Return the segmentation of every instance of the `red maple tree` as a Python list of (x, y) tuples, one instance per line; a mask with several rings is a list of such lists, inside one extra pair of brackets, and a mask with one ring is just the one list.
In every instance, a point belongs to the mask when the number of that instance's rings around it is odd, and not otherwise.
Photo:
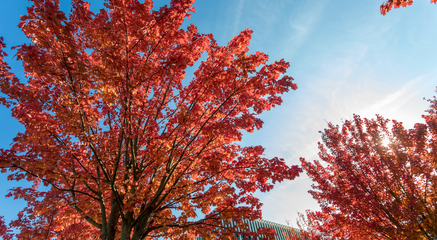
[[(394, 7), (395, 8), (406, 7), (412, 4), (413, 2), (413, 0), (387, 0), (387, 1), (383, 3), (380, 7), (381, 14), (384, 15), (388, 12)], [(436, 3), (437, 5), (437, 0), (430, 0), (431, 3)]]
[(427, 115), (423, 116), (426, 124), (418, 123), (411, 129), (405, 129), (400, 121), (390, 121), (380, 116), (375, 119), (363, 119), (357, 115), (350, 121), (345, 121), (341, 127), (331, 124), (322, 134), (323, 144), (319, 143), (319, 156), (322, 162), (316, 161), (312, 163), (301, 158), (302, 166), (308, 176), (316, 183), (310, 192), (321, 206), (322, 211), (318, 213), (313, 213), (306, 215), (313, 223), (309, 229), (330, 236), (334, 239), (436, 239), (437, 233), (437, 101), (434, 97)]
[[(0, 51), (0, 89), (4, 97), (0, 98), (2, 104), (11, 108), (12, 114), (25, 128), (25, 132), (17, 134), (9, 150), (0, 149), (0, 167), (3, 172), (10, 171), (9, 180), (25, 179), (34, 182), (33, 188), (13, 188), (9, 196), (26, 200), (28, 205), (9, 226), (19, 230), (15, 237), (22, 239), (155, 239), (159, 237), (185, 239), (191, 239), (196, 236), (225, 238), (234, 237), (235, 227), (242, 227), (241, 218), (252, 220), (261, 217), (261, 202), (252, 194), (258, 190), (265, 192), (271, 190), (274, 183), (295, 178), (302, 170), (296, 166), (287, 166), (282, 158), (265, 159), (262, 146), (243, 147), (238, 144), (242, 137), (242, 130), (251, 132), (262, 127), (263, 122), (256, 115), (282, 103), (280, 94), (297, 88), (291, 77), (283, 75), (290, 64), (282, 60), (267, 64), (268, 56), (262, 52), (248, 53), (248, 46), (252, 31), (246, 29), (231, 40), (227, 46), (218, 46), (212, 34), (204, 35), (198, 33), (195, 26), (181, 27), (185, 18), (189, 18), (194, 0), (172, 0), (171, 5), (152, 12), (152, 0), (108, 0), (101, 11), (95, 14), (89, 10), (89, 3), (79, 0), (72, 0), (72, 11), (68, 16), (59, 10), (59, 0), (33, 0), (33, 6), (28, 8), (28, 14), (22, 17), (19, 26), (32, 43), (17, 46), (16, 58), (23, 62), (26, 80), (20, 82), (4, 61), (5, 51)], [(203, 52), (206, 56), (188, 83), (184, 84), (185, 70), (201, 58)], [(239, 226), (223, 228), (220, 220), (232, 218)], [(14, 237), (0, 224), (0, 232), (5, 240)], [(37, 190), (40, 183), (50, 187), (47, 191)], [(6, 46), (0, 37), (1, 48)]]

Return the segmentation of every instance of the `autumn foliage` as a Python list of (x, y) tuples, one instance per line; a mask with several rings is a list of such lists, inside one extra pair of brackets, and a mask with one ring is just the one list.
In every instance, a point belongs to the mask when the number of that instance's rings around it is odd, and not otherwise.
[[(388, 12), (394, 7), (395, 8), (406, 7), (413, 4), (413, 0), (388, 0), (380, 6), (381, 14), (384, 15)], [(436, 3), (437, 5), (437, 0), (430, 0), (431, 3)]]
[[(283, 75), (290, 64), (282, 60), (267, 64), (268, 56), (262, 52), (247, 53), (252, 31), (246, 29), (231, 40), (227, 46), (218, 46), (212, 35), (199, 34), (195, 26), (181, 27), (185, 18), (189, 18), (194, 0), (176, 0), (156, 11), (152, 10), (152, 1), (124, 0), (108, 0), (98, 14), (91, 12), (88, 3), (80, 0), (72, 0), (72, 11), (68, 16), (59, 9), (59, 0), (34, 0), (19, 26), (32, 43), (16, 46), (16, 58), (23, 63), (26, 80), (19, 80), (4, 61), (5, 51), (0, 52), (0, 90), (4, 94), (0, 101), (12, 110), (12, 114), (25, 128), (25, 132), (17, 134), (10, 149), (0, 149), (0, 167), (3, 172), (10, 171), (9, 180), (25, 179), (34, 183), (32, 188), (13, 188), (9, 196), (26, 200), (28, 205), (9, 226), (18, 228), (17, 239), (155, 239), (159, 237), (183, 239), (192, 239), (197, 236), (226, 238), (234, 236), (235, 228), (222, 229), (221, 220), (231, 218), (242, 226), (241, 219), (253, 220), (261, 217), (261, 202), (252, 194), (258, 190), (265, 192), (271, 190), (274, 183), (295, 178), (301, 170), (296, 166), (288, 167), (282, 158), (265, 159), (262, 146), (243, 147), (239, 145), (243, 130), (250, 132), (261, 128), (263, 123), (256, 115), (282, 103), (280, 94), (297, 88), (291, 77)], [(191, 79), (186, 79), (185, 70), (202, 60)], [(0, 232), (5, 240), (13, 237), (0, 221)], [(40, 183), (50, 188), (41, 192)], [(6, 46), (0, 38), (1, 48)]]
[(307, 172), (308, 176), (316, 183), (310, 192), (321, 206), (322, 212), (308, 212), (307, 217), (311, 223), (309, 230), (319, 236), (331, 236), (318, 239), (436, 239), (437, 233), (437, 101), (434, 97), (427, 115), (423, 116), (425, 123), (418, 123), (411, 129), (405, 129), (401, 122), (388, 120), (378, 115), (376, 119), (368, 119), (355, 115), (352, 120), (344, 122), (342, 126), (335, 126), (331, 124), (322, 134), (323, 144), (319, 143), (321, 161), (308, 162), (304, 159), (301, 159), (303, 169)]

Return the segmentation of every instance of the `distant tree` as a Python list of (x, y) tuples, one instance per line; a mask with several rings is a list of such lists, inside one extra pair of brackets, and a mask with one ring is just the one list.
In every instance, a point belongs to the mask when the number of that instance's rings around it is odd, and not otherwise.
[(298, 213), (297, 226), (298, 226), (295, 234), (289, 234), (286, 236), (286, 240), (324, 240), (345, 239), (349, 238), (341, 238), (341, 235), (348, 231), (334, 231), (333, 227), (328, 227), (329, 231), (326, 231), (326, 224), (330, 218), (330, 216), (318, 211), (313, 211), (307, 210), (306, 214)]
[[(156, 239), (160, 237), (175, 239), (191, 239), (199, 235), (205, 237), (234, 238), (235, 229), (242, 224), (241, 219), (253, 220), (261, 217), (261, 202), (252, 194), (258, 190), (262, 192), (270, 191), (275, 183), (287, 179), (294, 179), (302, 170), (296, 166), (288, 167), (282, 158), (265, 159), (262, 155), (264, 150), (261, 146), (243, 147), (239, 145), (243, 130), (250, 132), (261, 128), (263, 123), (256, 115), (282, 103), (280, 94), (297, 88), (291, 77), (283, 75), (290, 64), (282, 60), (268, 64), (268, 56), (262, 52), (247, 53), (252, 31), (245, 30), (231, 40), (227, 46), (218, 46), (212, 35), (199, 34), (195, 26), (181, 27), (185, 18), (189, 18), (194, 0), (172, 0), (170, 7), (165, 6), (152, 12), (152, 0), (107, 0), (104, 8), (97, 13), (90, 12), (89, 3), (79, 0), (72, 0), (72, 12), (68, 17), (59, 9), (59, 0), (33, 0), (33, 4), (22, 18), (19, 26), (32, 43), (18, 46), (16, 57), (23, 62), (26, 80), (21, 81), (13, 74), (4, 59), (5, 52), (0, 50), (0, 90), (4, 94), (0, 101), (4, 105), (11, 108), (12, 114), (25, 128), (25, 132), (17, 134), (9, 150), (0, 149), (0, 167), (3, 172), (10, 171), (9, 180), (25, 179), (34, 183), (33, 188), (13, 188), (9, 196), (26, 200), (28, 205), (10, 225), (20, 230), (14, 237), (21, 239)], [(205, 57), (195, 72), (192, 80), (185, 79), (185, 70), (201, 58), (203, 52)], [(222, 229), (220, 222), (231, 217), (239, 225)], [(0, 221), (0, 232), (5, 240), (13, 237)], [(49, 191), (38, 191), (39, 183), (50, 186)], [(6, 46), (0, 37), (0, 48)]]
[[(298, 221), (298, 228), (292, 228), (291, 232), (288, 231), (283, 233), (286, 239), (287, 240), (309, 240), (313, 239), (313, 235), (309, 232), (306, 230), (310, 230), (309, 229), (304, 221)], [(302, 220), (302, 217), (304, 217), (304, 215), (300, 213), (298, 213), (299, 215), (299, 220)], [(287, 222), (287, 225), (290, 226), (289, 222)]]
[[(322, 134), (323, 144), (319, 143), (319, 156), (322, 162), (317, 161), (309, 162), (302, 158), (301, 163), (308, 176), (316, 183), (310, 193), (320, 203), (322, 210), (318, 213), (310, 213), (306, 215), (314, 224), (309, 228), (338, 239), (437, 239), (437, 233), (437, 102), (435, 98), (430, 101), (431, 105), (427, 115), (423, 116), (425, 124), (418, 123), (411, 129), (405, 129), (401, 122), (391, 121), (380, 116), (375, 119), (363, 119), (357, 115), (350, 121), (345, 121), (341, 127), (330, 124)], [(390, 141), (384, 145), (385, 139)]]
[[(380, 6), (381, 14), (384, 15), (392, 9), (393, 6), (395, 8), (406, 7), (412, 4), (413, 2), (413, 0), (388, 0)], [(437, 3), (437, 0), (430, 0), (431, 3)]]

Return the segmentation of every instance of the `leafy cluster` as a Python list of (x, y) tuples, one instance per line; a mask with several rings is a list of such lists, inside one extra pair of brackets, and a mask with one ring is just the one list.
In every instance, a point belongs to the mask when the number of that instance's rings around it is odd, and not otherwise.
[[(395, 8), (406, 7), (413, 4), (413, 0), (388, 0), (380, 6), (380, 10), (382, 15), (384, 15), (388, 12), (394, 7)], [(437, 0), (430, 0), (431, 3), (433, 3), (437, 4)]]

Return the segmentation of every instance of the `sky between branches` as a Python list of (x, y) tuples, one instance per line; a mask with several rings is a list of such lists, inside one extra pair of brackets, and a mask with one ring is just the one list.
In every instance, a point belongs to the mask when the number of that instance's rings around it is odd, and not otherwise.
[[(197, 26), (200, 33), (213, 33), (219, 45), (224, 45), (246, 27), (254, 31), (250, 47), (251, 52), (262, 51), (269, 55), (271, 62), (283, 58), (292, 64), (287, 73), (296, 80), (299, 89), (283, 95), (283, 104), (260, 116), (265, 123), (261, 130), (244, 134), (242, 145), (263, 145), (266, 157), (284, 157), (289, 164), (299, 164), (299, 156), (309, 160), (317, 159), (317, 143), (320, 139), (319, 132), (327, 126), (326, 122), (341, 123), (343, 119), (351, 119), (353, 113), (366, 117), (373, 117), (377, 114), (404, 122), (407, 127), (412, 127), (415, 122), (422, 122), (421, 117), (428, 105), (423, 99), (433, 97), (437, 84), (437, 6), (426, 0), (418, 1), (406, 8), (392, 10), (384, 17), (380, 13), (381, 0), (351, 1), (345, 0), (289, 1), (277, 0), (222, 0), (218, 1), (198, 0), (195, 4), (196, 11), (184, 26), (191, 22)], [(266, 194), (258, 194), (263, 204), (263, 219), (285, 224), (288, 219), (293, 225), (298, 212), (303, 212), (307, 209), (318, 210), (318, 205), (307, 192), (312, 184), (303, 173), (298, 179), (276, 185), (274, 190)], [(28, 41), (17, 27), (20, 15), (24, 15), (31, 2), (21, 1), (4, 1), (0, 10), (0, 36), (4, 37), (8, 48)], [(3, 197), (12, 186), (28, 186), (27, 183), (6, 182), (6, 174), (0, 174), (0, 215), (4, 215), (7, 222), (16, 218), (16, 214), (25, 206), (25, 202)], [(5, 107), (0, 106), (0, 148), (8, 148), (16, 133), (24, 130)], [(24, 79), (21, 63), (11, 59), (15, 52), (8, 50), (8, 62), (20, 79)], [(96, 12), (103, 7), (103, 0), (91, 0), (91, 9)], [(61, 0), (61, 8), (69, 13), (69, 0)], [(170, 1), (155, 1), (155, 7), (163, 6)]]

